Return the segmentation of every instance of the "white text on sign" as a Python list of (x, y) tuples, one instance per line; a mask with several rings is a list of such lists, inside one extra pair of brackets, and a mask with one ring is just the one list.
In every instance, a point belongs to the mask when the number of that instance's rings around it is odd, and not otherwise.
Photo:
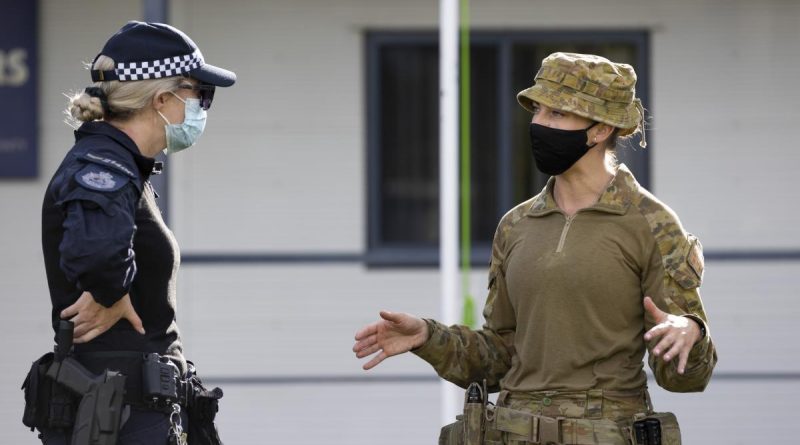
[(29, 76), (29, 71), (27, 63), (27, 51), (21, 47), (9, 50), (0, 50), (0, 86), (18, 87), (27, 83)]

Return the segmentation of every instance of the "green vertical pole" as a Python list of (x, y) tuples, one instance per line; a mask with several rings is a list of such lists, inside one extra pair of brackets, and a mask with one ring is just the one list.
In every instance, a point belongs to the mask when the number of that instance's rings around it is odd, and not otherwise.
[(460, 0), (460, 138), (460, 182), (461, 210), (460, 214), (462, 282), (463, 304), (463, 311), (462, 324), (471, 327), (475, 327), (475, 303), (470, 291), (471, 241), (471, 143), (470, 72), (469, 6), (469, 0)]

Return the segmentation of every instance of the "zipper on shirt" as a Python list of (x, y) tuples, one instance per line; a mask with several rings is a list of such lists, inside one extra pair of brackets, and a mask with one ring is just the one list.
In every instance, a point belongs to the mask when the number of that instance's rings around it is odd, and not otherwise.
[(566, 219), (556, 251), (557, 254), (563, 251), (564, 246), (567, 234), (574, 219), (576, 214), (565, 217)]

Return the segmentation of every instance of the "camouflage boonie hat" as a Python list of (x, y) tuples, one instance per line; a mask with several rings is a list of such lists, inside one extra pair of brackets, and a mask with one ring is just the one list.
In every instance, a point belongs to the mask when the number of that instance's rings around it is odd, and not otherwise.
[(535, 77), (535, 84), (517, 94), (517, 99), (521, 106), (533, 113), (531, 100), (555, 109), (572, 113), (619, 128), (621, 137), (633, 133), (642, 122), (644, 113), (641, 102), (635, 95), (636, 73), (630, 65), (612, 62), (600, 56), (583, 54), (558, 52), (550, 55), (542, 61), (542, 65)]

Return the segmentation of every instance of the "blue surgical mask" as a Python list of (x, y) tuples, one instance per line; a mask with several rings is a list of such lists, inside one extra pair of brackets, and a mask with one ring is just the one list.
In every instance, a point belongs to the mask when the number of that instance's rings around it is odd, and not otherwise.
[(184, 100), (176, 94), (171, 92), (176, 97), (185, 104), (185, 117), (183, 123), (179, 124), (171, 124), (164, 115), (157, 111), (167, 124), (165, 126), (167, 147), (165, 148), (167, 154), (173, 154), (185, 149), (194, 145), (204, 130), (207, 117), (207, 111), (201, 108), (199, 99), (191, 98)]

